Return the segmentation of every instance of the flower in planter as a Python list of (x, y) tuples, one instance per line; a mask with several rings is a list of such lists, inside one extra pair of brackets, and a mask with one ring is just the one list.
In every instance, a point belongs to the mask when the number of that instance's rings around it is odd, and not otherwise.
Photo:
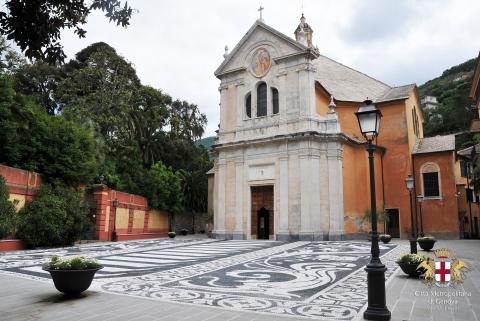
[(188, 234), (188, 230), (184, 228), (185, 229), (181, 229), (180, 233), (182, 234), (180, 235), (187, 235)]
[(171, 231), (172, 232), (168, 232), (169, 239), (170, 238), (175, 238), (176, 234), (175, 232)]
[(67, 295), (78, 295), (89, 288), (96, 272), (104, 267), (98, 263), (93, 259), (80, 256), (74, 256), (69, 258), (63, 259), (57, 256), (53, 256), (50, 261), (43, 265), (43, 269), (49, 272), (57, 290)]
[(424, 260), (428, 258), (422, 255), (414, 254), (404, 254), (395, 262), (399, 264), (401, 263), (412, 264), (417, 264), (417, 265), (424, 261)]
[(63, 259), (56, 255), (54, 255), (49, 262), (46, 263), (42, 266), (44, 270), (81, 270), (96, 269), (101, 267), (101, 265), (93, 259), (82, 256), (74, 256), (69, 258)]
[(436, 240), (434, 236), (425, 236), (417, 238), (417, 241), (434, 241)]
[(391, 235), (387, 234), (380, 234), (380, 236), (379, 237), (382, 242), (386, 244), (390, 242), (392, 238)]

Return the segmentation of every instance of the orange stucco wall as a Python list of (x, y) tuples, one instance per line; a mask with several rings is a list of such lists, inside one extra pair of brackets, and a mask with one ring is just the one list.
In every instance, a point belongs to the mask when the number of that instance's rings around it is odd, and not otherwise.
[(453, 151), (447, 152), (425, 154), (415, 155), (414, 162), (416, 172), (415, 179), (418, 182), (417, 187), (417, 194), (422, 193), (422, 181), (420, 172), (422, 165), (430, 162), (436, 164), (440, 169), (440, 197), (426, 199), (421, 203), (422, 211), (423, 225), (425, 234), (432, 234), (440, 237), (457, 238), (459, 237), (458, 207), (456, 194), (457, 190), (455, 178), (455, 155)]
[[(344, 146), (343, 175), (344, 211), (344, 227), (346, 236), (351, 236), (361, 233), (368, 233), (371, 229), (370, 222), (364, 220), (365, 211), (370, 208), (370, 188), (368, 155), (364, 145), (346, 144)], [(377, 202), (377, 211), (383, 208), (382, 178), (381, 167), (381, 154), (378, 150), (374, 156), (376, 198)], [(383, 232), (383, 224), (378, 224), (377, 228), (379, 232)]]
[[(423, 115), (421, 111), (417, 90), (413, 90), (408, 99), (376, 104), (382, 114), (380, 132), (376, 144), (384, 149), (383, 160), (380, 153), (376, 153), (375, 158), (376, 189), (378, 209), (384, 204), (385, 209), (399, 209), (399, 225), (402, 237), (406, 237), (411, 228), (409, 193), (405, 185), (405, 179), (408, 175), (413, 173), (411, 154), (416, 138), (423, 138)], [(343, 160), (344, 168), (344, 191), (345, 231), (348, 235), (365, 231), (366, 226), (361, 224), (358, 218), (363, 217), (364, 210), (369, 207), (370, 200), (368, 184), (368, 160), (364, 145), (353, 147), (353, 145), (344, 145), (344, 156)], [(355, 113), (362, 102), (349, 102), (335, 101), (337, 108), (336, 108), (342, 132), (363, 140)], [(318, 83), (315, 88), (316, 95), (317, 113), (323, 117), (328, 111), (329, 95)], [(419, 132), (415, 135), (414, 130), (412, 111), (415, 108), (419, 124)], [(366, 190), (359, 190), (358, 185), (365, 186)], [(378, 231), (384, 231), (382, 226)]]
[[(127, 240), (158, 237), (167, 235), (168, 229), (168, 224), (167, 213), (156, 211), (150, 211), (148, 207), (148, 202), (146, 198), (141, 196), (112, 190), (107, 187), (102, 185), (93, 191), (93, 195), (96, 205), (96, 228), (97, 238), (101, 240), (112, 240), (112, 231), (116, 231), (118, 240)], [(118, 199), (118, 206), (113, 206), (113, 200)], [(150, 214), (162, 217), (154, 217), (150, 218)]]

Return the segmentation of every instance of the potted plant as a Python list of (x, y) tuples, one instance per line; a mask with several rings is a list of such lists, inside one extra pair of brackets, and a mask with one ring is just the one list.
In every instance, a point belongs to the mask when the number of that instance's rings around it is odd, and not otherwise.
[(380, 234), (380, 240), (384, 243), (386, 244), (390, 242), (392, 238), (391, 235), (387, 234)]
[(176, 237), (176, 233), (172, 231), (168, 232), (169, 239), (170, 238), (175, 238)]
[[(383, 225), (383, 229), (384, 233), (379, 235), (380, 240), (384, 243), (389, 243), (392, 238), (390, 234), (386, 234), (386, 225), (389, 219), (388, 218), (388, 212), (382, 208), (382, 209), (377, 210), (377, 223)], [(367, 222), (371, 223), (371, 209), (367, 208), (364, 213), (362, 220), (363, 223)], [(369, 241), (371, 241), (371, 233), (369, 233), (368, 238)]]
[(426, 259), (424, 256), (416, 254), (406, 254), (402, 256), (395, 262), (400, 266), (400, 267), (405, 274), (409, 275), (409, 277), (418, 277), (425, 272), (423, 269), (418, 269), (417, 271), (417, 267)]
[(425, 236), (417, 238), (418, 243), (423, 250), (425, 251), (429, 251), (433, 248), (436, 241), (436, 239), (432, 236)]
[(181, 235), (185, 236), (186, 235), (188, 234), (188, 230), (184, 228), (180, 230)]
[(98, 263), (93, 259), (80, 256), (76, 256), (64, 259), (62, 259), (56, 255), (51, 258), (50, 262), (45, 263), (42, 267), (44, 270), (49, 272), (53, 280), (55, 286), (57, 290), (67, 295), (71, 295), (73, 296), (78, 295), (89, 288), (96, 272), (104, 267)]

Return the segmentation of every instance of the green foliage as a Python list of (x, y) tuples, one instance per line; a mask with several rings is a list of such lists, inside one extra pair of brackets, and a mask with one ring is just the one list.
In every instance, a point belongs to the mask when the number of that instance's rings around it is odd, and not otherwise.
[[(387, 212), (383, 209), (377, 209), (377, 223), (381, 223), (388, 222), (388, 216)], [(364, 213), (363, 220), (365, 222), (371, 222), (371, 212), (370, 208), (367, 208)]]
[(171, 167), (168, 167), (161, 162), (158, 162), (151, 167), (144, 179), (144, 183), (145, 185), (143, 194), (148, 198), (150, 207), (157, 209), (164, 210), (175, 214), (181, 212), (183, 209), (182, 203), (183, 199), (182, 194), (182, 178), (180, 173), (173, 171)]
[(14, 91), (12, 78), (5, 75), (0, 75), (0, 133), (0, 162), (11, 166), (28, 170), (36, 171), (44, 175), (45, 180), (56, 183), (63, 183), (74, 186), (83, 183), (88, 183), (95, 173), (94, 144), (90, 135), (84, 130), (67, 121), (62, 116), (50, 116), (30, 99)]
[(102, 266), (94, 259), (81, 256), (74, 256), (69, 258), (63, 259), (56, 255), (54, 255), (49, 262), (43, 264), (42, 268), (46, 270), (79, 270), (96, 269)]
[(207, 212), (208, 198), (208, 181), (206, 173), (209, 170), (213, 167), (213, 163), (209, 158), (205, 149), (201, 148), (195, 148), (193, 152), (193, 158), (188, 168), (184, 170), (180, 170), (182, 177), (182, 189), (184, 197), (184, 205), (185, 209), (192, 212), (205, 213)]
[(473, 76), (475, 65), (475, 59), (471, 59), (466, 62), (451, 68), (443, 72), (442, 76), (436, 78), (427, 82), (418, 88), (421, 96), (427, 95), (436, 96), (439, 103), (438, 107), (432, 111), (425, 111), (425, 119), (424, 132), (425, 136), (430, 136), (462, 131), (467, 129), (473, 117), (471, 108), (472, 102), (469, 97), (469, 92)]
[(0, 13), (0, 33), (6, 36), (10, 40), (14, 40), (28, 58), (44, 60), (50, 63), (63, 62), (65, 56), (60, 40), (61, 31), (65, 28), (69, 29), (73, 28), (75, 33), (81, 38), (85, 37), (86, 31), (80, 27), (87, 22), (87, 18), (93, 10), (101, 10), (109, 20), (124, 27), (128, 26), (133, 10), (127, 3), (123, 4), (118, 0), (95, 0), (91, 1), (79, 0), (44, 0), (40, 1), (6, 0)]
[(27, 204), (18, 214), (18, 237), (24, 241), (27, 245), (35, 247), (40, 246), (53, 246), (70, 245), (86, 233), (89, 229), (91, 224), (88, 217), (88, 209), (81, 194), (74, 189), (60, 186), (52, 187), (44, 183), (31, 203)]
[(54, 97), (59, 82), (64, 76), (63, 69), (55, 65), (50, 65), (40, 61), (38, 61), (32, 64), (23, 64), (21, 67), (17, 68), (14, 74), (15, 84), (15, 90), (21, 94), (31, 96), (34, 101), (45, 109), (48, 114), (53, 115), (57, 114), (59, 106)]
[(14, 232), (16, 215), (14, 205), (9, 200), (9, 195), (7, 187), (4, 179), (0, 174), (0, 239), (10, 235)]
[(407, 254), (403, 255), (395, 262), (399, 263), (418, 264), (428, 259), (426, 256), (415, 254)]

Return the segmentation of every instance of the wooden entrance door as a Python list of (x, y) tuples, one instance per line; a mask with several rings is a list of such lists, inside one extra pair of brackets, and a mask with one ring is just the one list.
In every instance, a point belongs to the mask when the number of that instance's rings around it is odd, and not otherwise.
[(399, 210), (397, 209), (386, 209), (386, 212), (388, 216), (387, 230), (386, 233), (391, 235), (392, 238), (399, 238), (400, 236), (399, 215)]
[(274, 227), (273, 194), (273, 186), (256, 186), (251, 188), (251, 230), (252, 238), (263, 239), (269, 239), (274, 233), (273, 225)]

